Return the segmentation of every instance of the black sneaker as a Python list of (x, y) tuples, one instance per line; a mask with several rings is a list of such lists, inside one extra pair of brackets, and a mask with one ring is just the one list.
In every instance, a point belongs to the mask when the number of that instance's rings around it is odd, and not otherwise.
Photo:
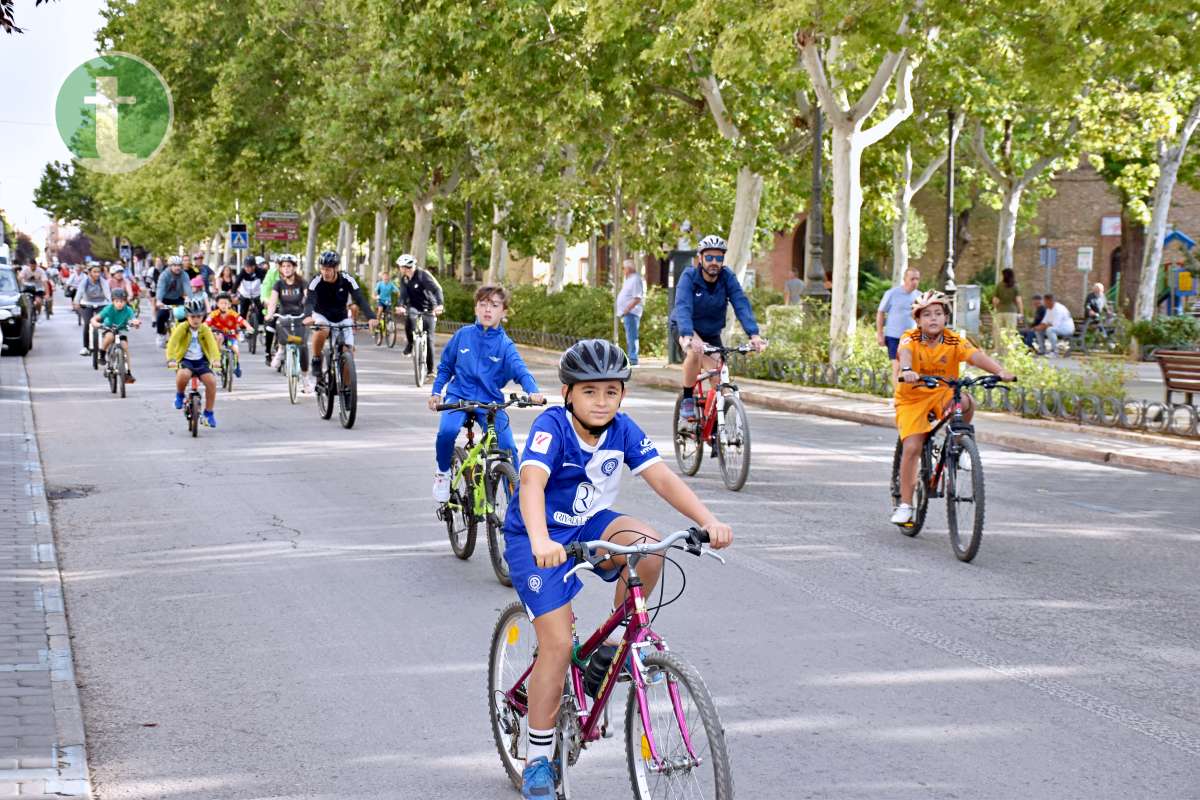
[(106, 364), (106, 354), (102, 352), (98, 357), (99, 364), (104, 365)]
[(410, 343), (405, 346), (403, 351), (403, 355), (411, 355), (414, 346)]

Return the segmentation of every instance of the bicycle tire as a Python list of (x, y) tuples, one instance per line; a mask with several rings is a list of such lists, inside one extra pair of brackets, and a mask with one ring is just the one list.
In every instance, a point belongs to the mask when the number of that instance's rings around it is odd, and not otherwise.
[(920, 533), (927, 518), (929, 494), (929, 482), (934, 466), (931, 462), (931, 452), (928, 438), (922, 454), (918, 475), (918, 479), (914, 488), (913, 521), (911, 527), (901, 529), (909, 537), (914, 537)]
[(299, 357), (294, 348), (295, 347), (289, 346), (286, 352), (286, 361), (288, 376), (288, 389), (290, 402), (295, 405), (298, 401), (298, 391), (300, 378)]
[(98, 338), (94, 330), (90, 338), (91, 342), (91, 352), (93, 369), (98, 371), (99, 367), (99, 345)]
[(424, 335), (414, 335), (414, 345), (412, 349), (412, 357), (413, 363), (415, 384), (417, 388), (421, 388), (424, 384), (425, 374), (424, 367), (424, 363), (426, 352), (426, 343)]
[[(718, 458), (723, 480), (730, 491), (738, 491), (744, 487), (749, 473), (751, 449), (751, 438), (748, 418), (743, 404), (739, 397), (733, 395), (724, 398), (724, 413), (725, 427), (724, 436), (718, 436)], [(739, 420), (731, 427), (731, 419)]]
[(893, 512), (898, 506), (901, 501), (900, 480), (900, 469), (902, 460), (903, 446), (903, 440), (898, 437), (895, 445), (892, 464), (891, 478), (889, 488), (892, 501), (892, 506)]
[(341, 357), (341, 367), (342, 375), (340, 376), (338, 397), (339, 405), (339, 417), (342, 427), (346, 429), (352, 428), (355, 423), (357, 412), (357, 389), (356, 368), (353, 356), (350, 352), (344, 352)]
[(113, 364), (107, 364), (105, 377), (112, 394), (116, 394), (118, 390), (116, 375), (116, 371)]
[[(971, 562), (977, 554), (982, 540), (985, 517), (984, 479), (981, 460), (976, 443), (972, 437), (964, 435), (961, 442), (962, 451), (956, 459), (952, 454), (948, 456), (946, 479), (947, 520), (952, 547), (959, 561)], [(958, 505), (967, 502), (972, 503), (971, 530), (969, 537), (962, 536), (959, 525)], [(959, 499), (959, 480), (963, 471), (961, 467), (964, 457), (969, 465), (969, 479), (973, 498), (969, 501)]]
[(248, 351), (251, 355), (256, 354), (257, 348), (257, 342), (261, 320), (256, 306), (252, 306), (250, 312), (248, 321), (253, 329), (247, 334), (246, 339)]
[(493, 512), (489, 514), (486, 521), (488, 545), (492, 566), (498, 581), (505, 586), (511, 587), (512, 583), (507, 563), (504, 556), (505, 542), (503, 532), (504, 521), (509, 504), (516, 492), (520, 480), (515, 467), (507, 462), (496, 462), (491, 466), (490, 477), (489, 495), (492, 499)]
[(373, 332), (373, 339), (376, 346), (382, 346), (384, 342), (384, 336), (385, 332), (384, 325), (380, 323)]
[(189, 425), (192, 437), (194, 438), (198, 437), (199, 423), (201, 411), (200, 400), (198, 396), (194, 396), (189, 399), (189, 407), (191, 410), (189, 417)]
[(120, 398), (126, 398), (126, 374), (127, 368), (125, 362), (125, 357), (123, 349), (118, 346), (116, 353), (115, 364), (116, 379), (118, 384), (118, 393)]
[[(323, 388), (318, 388), (317, 395), (319, 413), (322, 419), (328, 420), (332, 417), (334, 406), (334, 395), (336, 391), (336, 383), (333, 370), (323, 365), (324, 377), (325, 378)], [(328, 356), (325, 364), (328, 364), (328, 359), (333, 356)]]
[(223, 350), (221, 357), (222, 388), (227, 391), (232, 391), (233, 371), (232, 362), (232, 358), (228, 350)]
[(451, 484), (450, 500), (443, 506), (443, 514), (452, 551), (460, 560), (468, 560), (473, 553), (476, 541), (478, 521), (474, 515), (473, 502), (473, 481), (466, 471), (460, 472), (460, 466), (467, 458), (467, 452), (456, 445), (450, 469), (451, 476), (459, 474), (458, 484)]
[[(661, 800), (667, 798), (682, 798), (688, 800), (732, 800), (734, 789), (730, 762), (723, 727), (710, 692), (696, 669), (675, 652), (659, 652), (646, 653), (642, 659), (647, 697), (651, 707), (648, 712), (654, 724), (654, 703), (649, 700), (654, 687), (661, 685), (664, 690), (672, 684), (682, 697), (684, 692), (694, 700), (693, 714), (699, 718), (701, 728), (695, 730), (688, 715), (691, 742), (701, 765), (698, 769), (679, 769), (656, 773), (647, 768), (648, 745), (643, 745), (642, 719), (639, 712), (636, 687), (630, 684), (626, 709), (626, 753), (633, 796), (639, 800)], [(668, 699), (658, 704), (665, 712), (662, 723), (654, 726), (655, 739), (662, 757), (669, 759), (672, 730), (684, 757), (688, 752), (684, 746), (669, 695), (664, 691)], [(651, 682), (657, 672), (666, 673), (657, 683)], [(677, 754), (674, 760), (682, 764), (683, 758)], [(707, 752), (702, 746), (706, 740)]]
[(683, 399), (682, 391), (677, 396), (671, 421), (673, 429), (673, 441), (676, 458), (681, 471), (686, 475), (691, 476), (698, 472), (703, 456), (703, 444), (700, 440), (700, 423), (698, 419), (688, 426), (686, 431), (680, 432), (678, 423), (680, 407)]
[[(488, 696), (489, 722), (497, 750), (506, 773), (514, 788), (520, 792), (527, 744), (527, 716), (500, 702), (500, 694), (512, 687), (533, 658), (536, 647), (536, 636), (526, 610), (520, 601), (514, 601), (502, 610), (492, 633), (488, 656)], [(510, 672), (504, 669), (510, 664), (514, 666)], [(506, 721), (510, 729), (505, 731)]]
[(386, 323), (387, 327), (386, 339), (389, 349), (394, 349), (397, 343), (397, 327), (394, 318)]

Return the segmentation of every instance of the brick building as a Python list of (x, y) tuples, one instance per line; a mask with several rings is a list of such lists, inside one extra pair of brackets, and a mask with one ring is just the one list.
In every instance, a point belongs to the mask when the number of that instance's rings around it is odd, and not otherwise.
[[(1031, 222), (1019, 224), (1013, 258), (1019, 285), (1027, 301), (1034, 294), (1050, 290), (1078, 316), (1090, 283), (1101, 282), (1111, 288), (1120, 270), (1121, 222), (1121, 198), (1085, 160), (1078, 169), (1060, 175), (1054, 179), (1055, 194), (1039, 202), (1036, 216)], [(803, 275), (805, 222), (801, 213), (793, 230), (774, 233), (773, 248), (756, 256), (752, 263), (759, 281), (780, 288), (793, 273)], [(981, 204), (971, 210), (968, 230), (970, 237), (958, 260), (957, 281), (965, 284), (994, 260), (997, 230), (997, 214)], [(944, 196), (927, 189), (916, 197), (913, 211), (924, 219), (929, 234), (925, 254), (912, 262), (926, 277), (939, 272), (945, 252)], [(1168, 229), (1173, 227), (1192, 238), (1200, 240), (1200, 193), (1179, 183), (1174, 191)], [(1053, 252), (1058, 264), (1049, 270), (1042, 266), (1039, 251), (1043, 244)], [(1181, 258), (1169, 248), (1164, 261), (1176, 264)], [(1091, 263), (1090, 272), (1080, 271), (1080, 263)], [(831, 263), (826, 249), (827, 269)]]

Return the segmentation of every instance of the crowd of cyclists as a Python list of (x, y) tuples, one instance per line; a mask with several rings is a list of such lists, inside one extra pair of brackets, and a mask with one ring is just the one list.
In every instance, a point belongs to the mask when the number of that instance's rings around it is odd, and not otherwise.
[[(528, 683), (528, 726), (522, 791), (525, 798), (553, 798), (560, 768), (555, 762), (555, 725), (571, 655), (573, 624), (571, 601), (583, 584), (571, 574), (566, 548), (576, 542), (602, 540), (625, 545), (660, 541), (660, 536), (648, 523), (615, 510), (624, 464), (681, 514), (706, 531), (712, 548), (728, 547), (734, 534), (661, 459), (652, 437), (621, 409), (632, 370), (627, 354), (613, 341), (590, 339), (577, 342), (561, 355), (558, 370), (562, 403), (542, 411), (532, 423), (519, 458), (510, 420), (503, 410), (494, 415), (498, 447), (510, 452), (520, 480), (504, 519), (504, 552), (512, 583), (537, 631), (538, 655)], [(189, 265), (179, 256), (156, 260), (134, 281), (120, 262), (47, 270), (27, 267), (22, 274), (52, 296), (55, 282), (61, 283), (84, 325), (82, 356), (90, 353), (89, 330), (100, 325), (119, 337), (140, 323), (138, 301), (145, 293), (163, 357), (176, 368), (175, 407), (182, 408), (185, 387), (194, 376), (205, 385), (204, 421), (215, 429), (216, 369), (222, 344), (234, 347), (236, 374), (241, 375), (237, 337), (263, 329), (266, 363), (279, 367), (283, 343), (300, 338), (305, 392), (313, 391), (312, 375), (321, 376), (322, 347), (334, 328), (342, 328), (344, 345), (353, 349), (357, 317), (374, 329), (378, 318), (404, 315), (408, 354), (418, 325), (431, 337), (445, 298), (436, 280), (408, 253), (396, 259), (397, 277), (382, 272), (369, 303), (355, 277), (342, 269), (336, 252), (324, 252), (318, 259), (316, 276), (301, 278), (296, 256), (251, 257), (213, 272), (198, 253)], [(963, 361), (1010, 381), (1013, 377), (995, 361), (946, 328), (952, 307), (944, 294), (927, 291), (912, 306), (913, 325), (898, 345), (900, 372), (895, 395), (896, 421), (903, 448), (901, 499), (891, 519), (899, 525), (910, 519), (918, 456), (934, 421), (949, 408), (949, 389), (918, 391), (917, 383), (930, 375), (956, 379)], [(462, 327), (444, 345), (435, 371), (431, 348), (426, 365), (433, 379), (427, 406), (431, 409), (462, 403), (501, 403), (506, 385), (516, 382), (532, 404), (543, 404), (545, 394), (503, 327), (510, 297), (503, 286), (489, 285), (475, 291), (473, 324)], [(700, 373), (718, 367), (710, 347), (721, 345), (730, 306), (755, 352), (766, 348), (751, 305), (734, 273), (724, 265), (726, 242), (710, 235), (699, 242), (696, 264), (682, 273), (668, 327), (686, 353), (675, 430), (688, 426), (698, 412), (692, 395)], [(470, 412), (482, 426), (486, 411), (443, 410), (434, 440), (433, 500), (442, 505), (451, 497), (451, 464), (456, 441)], [(597, 565), (605, 580), (616, 582), (614, 609), (624, 603), (624, 557), (613, 556)], [(638, 569), (647, 594), (657, 580), (662, 561), (649, 558)]]

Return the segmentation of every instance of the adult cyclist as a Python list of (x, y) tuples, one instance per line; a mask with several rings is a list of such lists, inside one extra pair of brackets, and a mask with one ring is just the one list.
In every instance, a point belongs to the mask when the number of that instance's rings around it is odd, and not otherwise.
[(278, 261), (278, 278), (271, 288), (267, 303), (267, 317), (273, 321), (276, 332), (274, 353), (270, 355), (272, 368), (278, 369), (282, 363), (289, 335), (293, 330), (301, 339), (300, 348), (300, 365), (302, 376), (302, 391), (307, 394), (313, 390), (309, 368), (308, 328), (296, 325), (297, 320), (280, 321), (276, 314), (291, 317), (303, 317), (305, 313), (305, 303), (307, 292), (306, 284), (296, 270), (297, 260), (295, 255), (283, 254)]
[(728, 245), (720, 236), (710, 235), (699, 241), (696, 265), (683, 270), (677, 285), (675, 303), (669, 318), (669, 330), (685, 353), (682, 378), (683, 399), (677, 424), (683, 426), (696, 415), (694, 387), (702, 369), (716, 368), (716, 360), (704, 354), (705, 345), (720, 346), (722, 333), (726, 320), (726, 306), (732, 305), (738, 320), (756, 351), (764, 350), (767, 344), (761, 336), (750, 302), (733, 271), (723, 265)]
[(157, 346), (161, 348), (165, 347), (168, 333), (175, 321), (174, 312), (176, 308), (183, 306), (186, 300), (192, 297), (193, 291), (188, 273), (183, 269), (183, 259), (179, 255), (169, 256), (167, 268), (159, 275), (155, 295)]
[[(377, 319), (359, 286), (352, 276), (339, 270), (340, 258), (334, 251), (324, 251), (319, 258), (319, 274), (308, 284), (303, 324), (307, 326), (315, 324), (333, 327), (345, 328), (344, 343), (354, 351), (354, 321), (350, 317), (347, 306), (352, 302), (368, 319), (372, 331), (377, 326)], [(324, 327), (313, 331), (312, 339), (313, 371), (317, 377), (317, 390), (323, 390), (323, 375), (321, 366), (322, 350), (329, 333), (329, 327)]]
[(433, 376), (433, 339), (436, 326), (436, 316), (443, 312), (444, 296), (442, 288), (438, 282), (428, 271), (420, 269), (415, 258), (409, 254), (403, 254), (395, 261), (400, 273), (400, 295), (399, 304), (406, 309), (405, 321), (406, 345), (404, 355), (412, 354), (414, 327), (419, 317), (427, 338), (427, 350), (426, 359), (427, 373)]
[(245, 319), (250, 320), (250, 308), (257, 308), (259, 324), (262, 325), (262, 288), (267, 272), (266, 267), (256, 264), (253, 257), (248, 256), (235, 278), (235, 282), (237, 297), (238, 313)]

